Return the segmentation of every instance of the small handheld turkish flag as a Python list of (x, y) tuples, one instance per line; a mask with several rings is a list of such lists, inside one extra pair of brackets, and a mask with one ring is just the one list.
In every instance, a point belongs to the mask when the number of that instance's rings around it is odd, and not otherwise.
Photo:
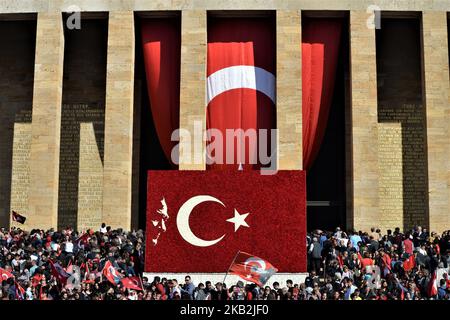
[(18, 300), (24, 300), (25, 295), (25, 291), (23, 287), (16, 281), (15, 282), (16, 290), (16, 294), (18, 298)]
[(26, 217), (23, 216), (14, 211), (12, 211), (12, 220), (21, 224), (24, 224), (26, 220)]
[(142, 291), (143, 290), (140, 284), (140, 279), (137, 277), (125, 277), (120, 280), (122, 284), (125, 288)]
[(108, 260), (105, 264), (105, 265), (102, 272), (103, 274), (112, 284), (117, 285), (122, 277), (113, 266), (111, 262)]
[(428, 292), (428, 296), (430, 297), (434, 297), (438, 294), (437, 277), (437, 270), (434, 270), (434, 272), (432, 272), (430, 281), (429, 282), (427, 290)]
[(42, 278), (43, 280), (43, 275), (38, 273), (36, 273), (31, 279), (32, 286), (34, 287), (38, 286), (41, 282)]
[(87, 233), (84, 233), (75, 240), (78, 246), (85, 245), (86, 245), (91, 237), (89, 232), (85, 232)]
[(238, 252), (238, 253), (229, 269), (228, 273), (238, 275), (243, 279), (254, 283), (261, 287), (265, 285), (270, 277), (278, 271), (272, 264), (265, 260), (256, 256), (246, 253), (242, 252)]
[(414, 255), (410, 255), (403, 263), (403, 267), (405, 271), (409, 271), (413, 269), (415, 266), (415, 259)]
[(1, 281), (6, 280), (10, 278), (12, 278), (15, 276), (10, 272), (5, 269), (1, 268), (0, 269), (0, 279)]
[(54, 277), (63, 285), (66, 285), (67, 281), (67, 279), (71, 276), (59, 263), (55, 263), (51, 260), (49, 260), (51, 268), (51, 272)]

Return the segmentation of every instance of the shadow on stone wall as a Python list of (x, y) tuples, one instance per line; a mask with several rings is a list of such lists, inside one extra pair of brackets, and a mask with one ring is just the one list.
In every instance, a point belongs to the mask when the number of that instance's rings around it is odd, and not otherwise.
[(28, 207), (29, 166), (28, 161), (30, 153), (31, 139), (31, 117), (33, 90), (36, 28), (36, 19), (17, 21), (0, 21), (0, 37), (1, 41), (0, 60), (0, 171), (0, 227), (8, 227), (10, 220), (10, 209), (26, 214)]
[(107, 48), (108, 19), (82, 19), (80, 30), (65, 30), (64, 78), (63, 83), (63, 99), (61, 123), (60, 166), (58, 216), (58, 229), (68, 226), (76, 228), (98, 227), (101, 222), (104, 143)]
[(378, 104), (380, 173), (380, 209), (382, 213), (382, 219), (386, 224), (397, 222), (399, 227), (405, 230), (417, 224), (427, 226), (428, 199), (426, 137), (426, 123), (425, 112), (422, 101), (422, 81), (420, 27), (420, 19), (381, 19), (381, 29), (376, 31), (377, 48)]

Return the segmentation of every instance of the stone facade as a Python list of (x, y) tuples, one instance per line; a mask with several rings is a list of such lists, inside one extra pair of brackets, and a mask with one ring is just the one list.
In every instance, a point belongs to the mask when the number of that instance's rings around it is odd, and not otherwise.
[(429, 197), (429, 222), (431, 230), (441, 231), (449, 229), (450, 221), (449, 191), (450, 137), (450, 106), (449, 73), (449, 59), (447, 37), (447, 16), (445, 12), (432, 12), (424, 11), (423, 16), (423, 35), (424, 85), (425, 97), (424, 102), (426, 106), (428, 171)]
[(28, 212), (29, 164), (31, 141), (31, 116), (33, 93), (34, 58), (36, 31), (36, 20), (29, 21), (0, 21), (0, 36), (3, 41), (0, 68), (0, 190), (0, 226), (8, 225), (10, 220), (10, 209), (20, 212)]
[(58, 209), (59, 167), (60, 143), (63, 68), (64, 48), (64, 39), (62, 19), (60, 13), (39, 13), (37, 21), (35, 65), (31, 132), (32, 136), (29, 166), (30, 164), (30, 181), (28, 201), (28, 218), (27, 223), (35, 228), (48, 229), (57, 227)]
[(131, 229), (131, 216), (132, 194), (133, 116), (135, 43), (134, 28), (134, 14), (131, 10), (122, 12), (109, 12), (108, 44), (106, 100), (105, 123), (105, 144), (103, 190), (103, 205), (102, 220), (113, 228), (121, 227), (127, 230)]
[(181, 52), (180, 99), (180, 130), (186, 130), (194, 134), (190, 136), (190, 139), (181, 134), (179, 148), (179, 170), (203, 170), (206, 168), (205, 151), (203, 133), (206, 127), (206, 82), (207, 18), (206, 11), (202, 10), (182, 11), (181, 40)]
[(1, 1), (0, 12), (6, 13), (41, 12), (54, 12), (67, 11), (74, 7), (78, 7), (82, 11), (98, 11), (102, 12), (127, 11), (133, 11), (196, 10), (345, 10), (366, 11), (369, 6), (378, 6), (381, 10), (390, 11), (439, 11), (446, 12), (450, 11), (450, 3), (446, 0), (435, 0), (431, 1), (425, 0), (404, 0), (400, 1), (384, 0), (325, 0), (321, 1), (309, 0), (249, 0), (245, 1), (239, 0), (174, 0), (170, 1), (164, 0), (144, 1), (146, 0), (98, 0), (94, 1), (78, 0), (37, 0), (31, 1), (15, 0)]
[[(350, 25), (350, 85), (348, 125), (347, 196), (347, 228), (367, 229), (377, 224), (385, 228), (405, 225), (405, 187), (403, 153), (405, 128), (398, 123), (380, 120), (388, 109), (377, 98), (377, 64), (376, 31), (367, 26), (374, 5), (382, 11), (416, 11), (422, 14), (423, 69), (422, 78), (424, 87), (421, 108), (426, 126), (424, 147), (428, 195), (420, 222), (437, 232), (449, 228), (450, 168), (450, 143), (449, 120), (450, 94), (447, 28), (450, 3), (446, 0), (422, 1), (360, 0), (294, 0), (290, 1), (256, 0), (246, 1), (224, 0), (176, 0), (172, 1), (108, 0), (88, 1), (80, 0), (26, 1), (12, 0), (0, 2), (0, 19), (7, 14), (37, 13), (36, 42), (34, 68), (34, 83), (30, 77), (13, 87), (22, 94), (16, 97), (2, 81), (0, 85), (0, 119), (4, 125), (0, 130), (0, 151), (0, 170), (0, 225), (8, 225), (10, 209), (29, 213), (26, 228), (57, 228), (61, 197), (61, 126), (64, 122), (63, 85), (64, 36), (61, 12), (70, 11), (69, 6), (76, 6), (83, 11), (109, 12), (105, 100), (104, 113), (94, 115), (100, 120), (80, 123), (80, 140), (78, 161), (76, 221), (80, 228), (93, 227), (102, 220), (113, 227), (130, 228), (135, 220), (132, 216), (133, 134), (140, 131), (134, 128), (134, 79), (135, 49), (134, 14), (138, 11), (180, 10), (182, 20), (180, 111), (180, 127), (192, 131), (195, 120), (202, 130), (205, 126), (207, 10), (276, 10), (277, 46), (277, 126), (279, 130), (278, 169), (302, 169), (301, 71), (301, 13), (307, 10), (338, 10), (348, 12)], [(179, 170), (205, 170), (203, 138), (198, 136), (196, 140), (182, 141), (180, 153), (193, 161), (179, 165)], [(1, 79), (14, 79), (14, 66), (11, 73), (1, 72)], [(103, 122), (104, 133), (97, 130), (94, 122)], [(98, 135), (104, 135), (104, 147), (98, 147)], [(25, 78), (30, 66), (16, 72)]]
[(351, 85), (351, 115), (352, 137), (351, 145), (352, 151), (352, 193), (348, 195), (352, 198), (353, 210), (347, 213), (347, 226), (364, 230), (370, 229), (378, 218), (379, 212), (379, 201), (378, 190), (379, 178), (377, 153), (378, 155), (377, 100), (376, 61), (375, 30), (367, 27), (367, 13), (363, 11), (351, 11), (350, 16), (350, 41)]
[(301, 11), (284, 11), (279, 10), (276, 17), (277, 39), (277, 103), (276, 107), (277, 117), (278, 141), (278, 168), (284, 170), (294, 170), (302, 168), (302, 111), (301, 107), (302, 95), (301, 68)]
[(379, 167), (380, 225), (384, 228), (388, 228), (393, 225), (402, 225), (406, 228), (427, 224), (427, 205), (428, 193), (426, 165), (426, 130), (425, 111), (423, 103), (421, 62), (420, 27), (420, 17), (404, 18), (384, 17), (381, 21), (381, 29), (376, 30), (377, 46), (378, 115)]
[(58, 229), (71, 224), (79, 229), (96, 228), (102, 221), (103, 189), (104, 129), (105, 125), (105, 103), (107, 52), (107, 41), (108, 21), (106, 17), (95, 19), (84, 17), (81, 23), (81, 29), (65, 29), (65, 46), (64, 69), (61, 127), (61, 135), (58, 221)]

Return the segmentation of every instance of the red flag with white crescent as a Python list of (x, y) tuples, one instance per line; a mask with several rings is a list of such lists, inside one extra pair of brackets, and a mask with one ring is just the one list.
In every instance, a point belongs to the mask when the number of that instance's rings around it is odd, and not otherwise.
[(141, 291), (144, 289), (141, 286), (140, 279), (137, 277), (125, 277), (120, 280), (122, 284), (125, 288)]
[(431, 278), (428, 285), (428, 295), (429, 297), (433, 297), (437, 295), (438, 294), (437, 275), (437, 270), (434, 270), (431, 275)]
[(52, 275), (63, 285), (65, 285), (70, 277), (70, 275), (59, 263), (55, 263), (51, 260), (49, 260)]
[(0, 269), (0, 279), (1, 281), (6, 280), (10, 278), (14, 278), (14, 275), (10, 272), (5, 269), (1, 268)]
[(278, 271), (271, 263), (266, 260), (250, 254), (242, 252), (238, 252), (228, 272), (239, 276), (243, 279), (251, 282), (255, 283), (261, 287), (265, 285), (270, 277)]
[[(238, 154), (237, 142), (234, 142), (234, 155), (229, 153), (230, 161), (226, 162), (227, 154), (226, 149), (228, 141), (225, 141), (226, 129), (241, 129), (245, 131), (249, 129), (270, 129), (275, 128), (275, 28), (273, 18), (212, 18), (208, 23), (207, 83), (207, 128), (221, 130), (224, 139), (222, 148), (218, 147), (211, 152), (214, 159), (221, 159), (224, 164), (210, 164), (209, 168), (218, 169), (228, 168), (236, 171), (241, 163), (244, 169), (259, 167), (257, 153), (261, 140), (256, 144), (252, 144), (246, 141), (245, 153)], [(266, 142), (269, 147), (270, 138)]]
[(279, 268), (280, 272), (306, 272), (306, 247), (303, 242), (306, 237), (306, 201), (305, 172), (296, 170), (288, 171), (280, 171), (272, 175), (261, 175), (259, 170), (230, 171), (226, 170), (202, 171), (148, 171), (148, 190), (145, 271), (158, 273), (169, 272), (212, 272), (225, 274), (238, 250), (248, 252), (268, 260)]
[(120, 281), (122, 277), (122, 275), (117, 271), (109, 260), (106, 262), (102, 271), (102, 274), (106, 277), (108, 281), (115, 285), (117, 285)]

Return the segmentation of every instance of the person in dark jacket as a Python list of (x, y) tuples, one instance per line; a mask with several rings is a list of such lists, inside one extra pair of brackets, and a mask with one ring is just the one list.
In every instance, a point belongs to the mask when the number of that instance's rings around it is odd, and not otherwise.
[(313, 240), (312, 244), (310, 245), (309, 252), (311, 254), (312, 264), (312, 270), (319, 274), (321, 265), (322, 257), (322, 249), (317, 237), (314, 237)]
[(215, 286), (215, 290), (212, 290), (210, 291), (211, 295), (211, 300), (228, 300), (228, 296), (226, 288), (225, 289), (223, 285), (221, 282), (217, 282)]
[(180, 288), (181, 292), (181, 298), (183, 299), (192, 300), (195, 288), (195, 286), (192, 282), (191, 278), (189, 275), (185, 277), (185, 284)]
[(445, 297), (447, 293), (447, 287), (445, 278), (440, 280), (440, 285), (438, 289), (438, 299), (442, 300), (446, 298)]

